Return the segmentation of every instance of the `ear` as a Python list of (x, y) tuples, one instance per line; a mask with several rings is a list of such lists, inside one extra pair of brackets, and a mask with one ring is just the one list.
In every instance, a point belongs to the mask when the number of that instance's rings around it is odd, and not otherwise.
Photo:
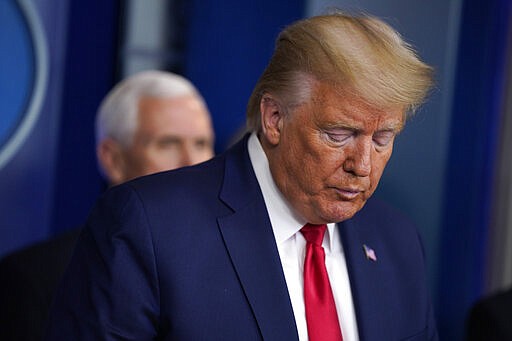
[(125, 162), (123, 157), (122, 148), (118, 142), (110, 138), (105, 138), (97, 147), (97, 156), (99, 164), (105, 175), (109, 184), (114, 185), (120, 184), (124, 181), (125, 175), (124, 168), (125, 170)]
[(270, 144), (275, 145), (279, 143), (281, 135), (283, 123), (284, 116), (284, 112), (275, 97), (268, 93), (265, 93), (262, 97), (260, 102), (260, 106), (262, 129), (262, 133), (265, 138)]

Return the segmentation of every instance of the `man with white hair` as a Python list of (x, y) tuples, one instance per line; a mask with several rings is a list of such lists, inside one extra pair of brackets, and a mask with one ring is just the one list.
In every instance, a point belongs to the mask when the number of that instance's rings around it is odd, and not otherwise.
[(206, 161), (213, 156), (213, 145), (214, 135), (208, 110), (202, 98), (190, 82), (181, 76), (159, 71), (144, 71), (125, 80), (112, 89), (100, 106), (96, 122), (97, 156), (102, 170), (111, 184), (118, 184), (139, 176), (177, 168)]
[[(178, 75), (161, 71), (143, 71), (125, 79), (110, 91), (101, 104), (96, 117), (96, 135), (98, 164), (108, 184), (113, 186), (140, 176), (199, 163), (212, 157), (214, 137), (211, 120), (206, 104), (194, 86), (186, 79)], [(81, 230), (75, 229), (52, 240), (34, 245), (7, 256), (0, 263), (0, 340), (12, 340), (25, 341), (41, 339), (55, 289), (68, 263)]]

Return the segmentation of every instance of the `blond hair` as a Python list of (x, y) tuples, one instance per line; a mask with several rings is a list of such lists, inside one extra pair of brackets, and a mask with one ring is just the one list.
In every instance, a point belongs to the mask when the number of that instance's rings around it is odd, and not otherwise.
[(432, 76), (433, 72), (432, 68), (420, 60), (413, 48), (402, 39), (400, 34), (380, 19), (366, 15), (351, 16), (340, 12), (312, 17), (298, 21), (285, 28), (278, 36), (273, 56), (254, 89), (247, 107), (247, 125), (249, 130), (256, 131), (261, 130), (260, 111), (259, 107), (263, 94), (268, 93), (276, 95), (287, 109), (307, 100), (310, 92), (311, 80), (330, 82), (335, 86), (372, 104), (385, 107), (394, 106), (402, 106), (405, 113), (413, 113), (423, 102), (433, 84)]

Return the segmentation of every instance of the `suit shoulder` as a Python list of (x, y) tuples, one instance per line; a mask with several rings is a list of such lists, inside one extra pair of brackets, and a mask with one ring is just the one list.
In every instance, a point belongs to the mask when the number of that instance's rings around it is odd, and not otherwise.
[(174, 193), (177, 195), (183, 194), (192, 195), (194, 191), (198, 191), (203, 194), (210, 189), (214, 188), (216, 184), (220, 185), (222, 178), (224, 167), (223, 157), (217, 157), (200, 164), (144, 176), (127, 183), (126, 185), (131, 187), (137, 192), (144, 196), (147, 193), (153, 195)]

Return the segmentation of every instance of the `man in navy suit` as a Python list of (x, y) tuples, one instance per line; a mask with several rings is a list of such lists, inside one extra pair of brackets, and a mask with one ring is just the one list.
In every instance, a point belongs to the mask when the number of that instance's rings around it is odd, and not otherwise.
[[(213, 143), (214, 135), (207, 106), (195, 87), (186, 78), (167, 72), (152, 70), (138, 73), (126, 78), (114, 87), (105, 98), (96, 115), (97, 153), (98, 163), (109, 185), (116, 185), (135, 177), (205, 161), (213, 156)], [(37, 243), (8, 255), (0, 260), (0, 340), (32, 341), (41, 340), (44, 330), (54, 292), (71, 257), (76, 241), (80, 234), (80, 229), (76, 228), (47, 241)]]
[[(432, 84), (431, 68), (421, 61), (393, 29), (378, 18), (337, 13), (298, 21), (284, 29), (278, 37), (273, 57), (257, 84), (249, 101), (247, 113), (250, 133), (228, 151), (203, 164), (141, 178), (112, 189), (101, 198), (89, 219), (57, 296), (46, 340), (313, 340), (437, 340), (437, 334), (426, 282), (423, 250), (417, 231), (406, 219), (382, 203), (370, 198), (391, 155), (395, 137), (402, 129), (409, 114), (422, 103)], [(307, 228), (322, 229), (323, 238), (313, 242), (307, 235)], [(324, 294), (328, 313), (313, 313), (324, 310)], [(318, 285), (327, 289), (316, 295)]]

